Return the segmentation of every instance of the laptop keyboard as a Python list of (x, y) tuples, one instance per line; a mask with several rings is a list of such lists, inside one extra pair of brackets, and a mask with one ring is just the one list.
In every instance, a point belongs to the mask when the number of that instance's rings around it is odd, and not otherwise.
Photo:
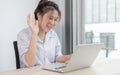
[(55, 67), (56, 70), (59, 71), (64, 71), (64, 70), (66, 66), (66, 64), (57, 64)]
[(66, 64), (57, 64), (56, 66), (55, 64), (55, 69), (65, 68), (66, 66)]

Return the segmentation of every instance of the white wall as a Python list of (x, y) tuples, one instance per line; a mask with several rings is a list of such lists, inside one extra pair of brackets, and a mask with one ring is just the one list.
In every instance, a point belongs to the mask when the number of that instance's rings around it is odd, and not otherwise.
[[(36, 8), (37, 5), (39, 0), (0, 0), (0, 71), (4, 71), (8, 70), (15, 69), (15, 57), (13, 45), (13, 41), (16, 40), (18, 32), (22, 29), (26, 27), (27, 27), (26, 18), (27, 14), (30, 12), (32, 12), (33, 13), (35, 8)], [(65, 30), (64, 26), (65, 28), (64, 17), (65, 17), (64, 14), (65, 14), (64, 11), (64, 2), (66, 1), (62, 0), (63, 1), (52, 0), (59, 4), (62, 11), (62, 16), (63, 16), (60, 23), (59, 22), (60, 26), (59, 24), (55, 29), (57, 31), (58, 35), (62, 41), (62, 38), (65, 43), (64, 39), (65, 41), (64, 37), (65, 39), (64, 35), (65, 31), (64, 28)], [(62, 44), (64, 46), (65, 46), (63, 42)]]
[(14, 54), (13, 43), (12, 45), (13, 40), (16, 40), (17, 33), (23, 28), (27, 26), (26, 21), (26, 17), (29, 12), (33, 12), (39, 0), (0, 0), (0, 71), (10, 70), (11, 69), (15, 69), (15, 59)]

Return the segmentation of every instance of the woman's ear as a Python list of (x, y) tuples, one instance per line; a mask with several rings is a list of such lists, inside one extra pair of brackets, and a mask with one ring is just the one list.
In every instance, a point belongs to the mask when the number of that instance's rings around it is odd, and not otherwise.
[(41, 20), (42, 18), (42, 17), (38, 12), (37, 15), (38, 20)]

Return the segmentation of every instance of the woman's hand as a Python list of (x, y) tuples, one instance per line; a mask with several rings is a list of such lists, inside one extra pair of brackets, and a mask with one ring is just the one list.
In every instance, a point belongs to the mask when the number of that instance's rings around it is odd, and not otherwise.
[(35, 20), (35, 15), (33, 14), (28, 14), (27, 18), (27, 22), (33, 33), (34, 34), (37, 36), (39, 31), (39, 27), (38, 20)]
[(66, 55), (60, 56), (59, 57), (57, 61), (58, 62), (63, 63), (67, 63), (70, 59), (72, 55), (71, 53), (70, 55)]

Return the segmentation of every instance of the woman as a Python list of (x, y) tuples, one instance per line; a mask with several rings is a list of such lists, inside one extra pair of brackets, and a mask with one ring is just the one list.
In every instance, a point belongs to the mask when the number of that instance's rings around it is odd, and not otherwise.
[(21, 67), (29, 67), (38, 65), (42, 65), (57, 62), (65, 62), (70, 59), (71, 55), (62, 55), (61, 50), (61, 45), (57, 35), (52, 29), (58, 22), (59, 21), (61, 17), (61, 13), (58, 7), (58, 5), (51, 1), (43, 0), (41, 0), (36, 9), (34, 13), (35, 14), (29, 14), (27, 18), (27, 22), (29, 26), (28, 28), (22, 30), (18, 35), (17, 42), (18, 40), (18, 46), (20, 57), (20, 61)]

